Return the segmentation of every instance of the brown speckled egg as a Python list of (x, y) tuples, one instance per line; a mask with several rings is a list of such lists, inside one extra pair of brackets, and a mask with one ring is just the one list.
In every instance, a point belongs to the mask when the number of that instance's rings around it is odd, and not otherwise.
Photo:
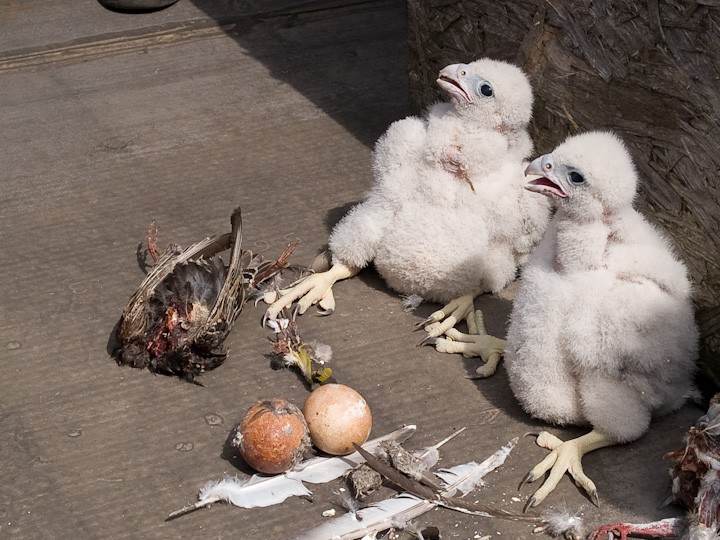
[(308, 427), (299, 408), (283, 399), (276, 398), (257, 402), (250, 407), (239, 427), (231, 444), (239, 449), (242, 456), (248, 465), (260, 472), (271, 474), (276, 474), (289, 470), (303, 459), (303, 455), (310, 445)]
[(309, 429), (312, 442), (317, 448), (329, 454), (338, 455), (345, 455), (354, 452), (353, 443), (362, 444), (367, 440), (372, 426), (372, 417), (370, 409), (365, 400), (358, 392), (347, 386), (339, 384), (328, 384), (319, 387), (312, 392), (307, 399), (303, 411)]

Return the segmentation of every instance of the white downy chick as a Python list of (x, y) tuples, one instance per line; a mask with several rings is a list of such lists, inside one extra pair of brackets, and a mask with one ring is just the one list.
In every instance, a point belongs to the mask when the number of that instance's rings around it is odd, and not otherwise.
[(498, 292), (514, 279), (518, 268), (541, 237), (549, 219), (550, 204), (524, 190), (524, 159), (533, 149), (527, 130), (532, 110), (532, 89), (525, 75), (515, 65), (488, 59), (445, 67), (439, 74), (438, 83), (452, 97), (452, 102), (433, 105), (424, 117), (409, 117), (393, 123), (376, 144), (373, 162), (375, 182), (365, 200), (353, 208), (334, 228), (328, 242), (333, 256), (330, 271), (315, 274), (288, 290), (268, 308), (268, 316), (272, 318), (298, 298), (298, 311), (302, 313), (315, 303), (325, 310), (335, 309), (331, 287), (338, 280), (353, 276), (371, 262), (390, 287), (402, 294), (418, 294), (427, 300), (444, 303), (462, 295), (470, 295), (470, 309), (474, 296), (482, 292)]
[(666, 237), (632, 207), (638, 181), (634, 165), (624, 143), (612, 133), (590, 132), (569, 138), (554, 151), (531, 162), (526, 173), (541, 176), (529, 182), (527, 189), (556, 198), (559, 208), (542, 241), (525, 266), (511, 316), (505, 353), (506, 365), (512, 390), (524, 409), (537, 418), (560, 425), (591, 425), (593, 432), (565, 443), (544, 431), (538, 438), (538, 444), (554, 451), (527, 475), (523, 483), (536, 480), (552, 467), (548, 481), (529, 499), (527, 507), (539, 505), (567, 470), (597, 503), (595, 484), (582, 473), (581, 457), (596, 448), (633, 441), (645, 433), (654, 414), (663, 414), (679, 408), (693, 390), (692, 379), (697, 354), (698, 337), (686, 268), (674, 253)]
[(333, 230), (329, 243), (334, 262), (361, 269), (372, 261), (390, 287), (403, 294), (418, 294), (428, 301), (445, 302), (474, 291), (498, 292), (514, 279), (519, 260), (539, 240), (548, 219), (548, 203), (536, 200), (523, 189), (523, 159), (532, 149), (526, 129), (531, 114), (532, 92), (525, 76), (516, 66), (490, 60), (481, 60), (468, 65), (458, 64), (442, 69), (438, 82), (454, 98), (454, 103), (434, 105), (424, 119), (410, 117), (394, 123), (377, 143), (374, 154), (375, 183), (365, 201), (352, 209)]

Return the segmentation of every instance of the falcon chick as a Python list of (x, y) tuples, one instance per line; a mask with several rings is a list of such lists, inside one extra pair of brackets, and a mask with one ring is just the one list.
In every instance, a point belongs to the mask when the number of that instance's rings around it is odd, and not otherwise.
[[(524, 73), (513, 64), (484, 59), (467, 64), (453, 64), (440, 71), (437, 84), (451, 96), (452, 102), (433, 105), (423, 118), (410, 117), (394, 122), (376, 144), (373, 156), (374, 183), (368, 195), (335, 226), (329, 240), (333, 263), (329, 271), (316, 273), (282, 292), (279, 299), (272, 298), (266, 315), (271, 319), (297, 299), (300, 314), (316, 303), (326, 314), (336, 307), (331, 287), (336, 281), (354, 276), (371, 262), (390, 287), (405, 295), (420, 295), (426, 300), (444, 303), (456, 300), (423, 322), (438, 322), (454, 311), (443, 323), (429, 328), (433, 338), (442, 335), (469, 313), (472, 322), (473, 297), (483, 292), (498, 292), (514, 279), (518, 268), (541, 237), (549, 218), (549, 202), (524, 191), (523, 161), (533, 150), (526, 128), (532, 114), (532, 89)], [(476, 341), (486, 339), (499, 360), (503, 341), (488, 336), (475, 336)], [(443, 339), (438, 340), (438, 350), (453, 343)], [(485, 357), (491, 352), (481, 346)]]
[(678, 409), (693, 390), (692, 377), (698, 350), (698, 333), (694, 319), (690, 284), (685, 266), (678, 259), (664, 235), (650, 224), (632, 206), (637, 184), (636, 170), (624, 143), (611, 132), (590, 132), (568, 139), (551, 153), (538, 158), (527, 167), (526, 174), (540, 176), (527, 184), (528, 190), (546, 195), (558, 201), (557, 213), (523, 271), (510, 320), (505, 353), (506, 366), (513, 392), (527, 413), (545, 421), (563, 425), (590, 425), (593, 431), (567, 443), (543, 431), (536, 442), (552, 452), (525, 476), (521, 486), (551, 471), (546, 481), (529, 499), (525, 508), (536, 506), (552, 491), (567, 470), (597, 504), (597, 488), (583, 472), (581, 462), (583, 454), (602, 447), (634, 441), (646, 432), (652, 416)]

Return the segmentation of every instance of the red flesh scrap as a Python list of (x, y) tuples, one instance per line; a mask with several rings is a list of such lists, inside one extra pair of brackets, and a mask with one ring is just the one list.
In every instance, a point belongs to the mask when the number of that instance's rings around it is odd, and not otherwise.
[(166, 353), (177, 345), (177, 340), (173, 334), (173, 330), (180, 323), (180, 317), (177, 308), (171, 305), (166, 310), (165, 318), (162, 324), (156, 332), (152, 340), (147, 344), (147, 350), (154, 356), (160, 356)]

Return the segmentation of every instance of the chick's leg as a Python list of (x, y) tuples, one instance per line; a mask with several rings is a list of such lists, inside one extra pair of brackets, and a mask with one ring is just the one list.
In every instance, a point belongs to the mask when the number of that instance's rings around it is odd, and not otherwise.
[(312, 305), (318, 304), (325, 314), (333, 313), (335, 306), (334, 296), (331, 289), (334, 283), (340, 280), (352, 277), (358, 273), (359, 269), (347, 266), (341, 263), (335, 263), (329, 270), (310, 275), (295, 283), (290, 288), (280, 290), (277, 295), (273, 294), (266, 296), (265, 300), (271, 304), (266, 310), (265, 319), (275, 319), (282, 310), (298, 300), (297, 310), (301, 315)]
[[(485, 364), (476, 370), (476, 375), (469, 378), (475, 379), (491, 377), (495, 372), (503, 354), (505, 344), (504, 340), (487, 334), (484, 324), (483, 313), (479, 310), (469, 312), (465, 318), (469, 332), (465, 334), (455, 329), (451, 328), (444, 332), (446, 338), (438, 338), (433, 340), (438, 352), (447, 353), (460, 353), (467, 357), (481, 357)], [(436, 322), (425, 327), (430, 333), (442, 323)]]
[(597, 490), (594, 483), (584, 473), (581, 462), (582, 458), (585, 454), (597, 449), (617, 444), (616, 442), (598, 431), (594, 430), (585, 435), (565, 442), (545, 431), (539, 433), (536, 443), (540, 446), (550, 450), (550, 454), (527, 474), (520, 483), (519, 490), (526, 483), (533, 482), (549, 471), (549, 475), (541, 487), (530, 497), (525, 506), (525, 510), (539, 505), (557, 485), (564, 474), (569, 473), (573, 478), (588, 494), (591, 500), (595, 505), (599, 504)]

